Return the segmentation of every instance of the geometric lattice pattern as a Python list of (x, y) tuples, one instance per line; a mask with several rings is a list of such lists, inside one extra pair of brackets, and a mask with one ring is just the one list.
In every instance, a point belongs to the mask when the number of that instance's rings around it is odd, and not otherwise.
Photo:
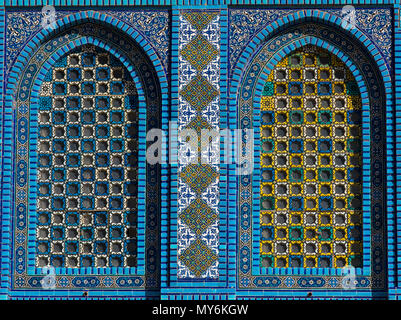
[(110, 54), (92, 45), (88, 45), (73, 51), (59, 59), (47, 75), (40, 92), (38, 157), (39, 161), (38, 180), (37, 266), (51, 265), (57, 267), (132, 267), (136, 265), (137, 178), (137, 124), (138, 120), (137, 93), (132, 77), (122, 63)]
[(326, 267), (341, 268), (347, 265), (362, 267), (362, 201), (361, 168), (362, 164), (361, 143), (361, 100), (359, 90), (352, 74), (342, 61), (325, 50), (312, 46), (306, 46), (285, 57), (271, 72), (264, 87), (261, 105), (261, 195), (261, 241), (260, 245), (261, 265), (267, 267)]

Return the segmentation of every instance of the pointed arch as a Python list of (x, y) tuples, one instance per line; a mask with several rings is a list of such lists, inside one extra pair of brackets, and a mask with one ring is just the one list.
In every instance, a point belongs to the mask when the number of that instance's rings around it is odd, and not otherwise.
[[(126, 269), (110, 267), (102, 271), (97, 268), (89, 268), (84, 272), (96, 275), (109, 273), (112, 280), (111, 289), (129, 289), (142, 290), (146, 288), (158, 290), (160, 278), (160, 271), (158, 262), (160, 258), (160, 218), (161, 172), (166, 172), (166, 168), (159, 165), (152, 166), (146, 163), (146, 131), (152, 128), (161, 128), (167, 116), (162, 117), (162, 112), (167, 112), (167, 83), (162, 65), (153, 49), (139, 33), (118, 20), (95, 12), (91, 11), (78, 13), (58, 21), (56, 30), (51, 33), (47, 30), (39, 32), (18, 57), (10, 73), (10, 82), (7, 88), (7, 97), (6, 108), (19, 119), (28, 112), (33, 114), (28, 121), (18, 121), (18, 131), (25, 130), (25, 141), (21, 140), (21, 136), (15, 137), (15, 164), (22, 164), (18, 158), (27, 156), (32, 162), (25, 161), (21, 169), (26, 180), (22, 185), (29, 189), (26, 199), (27, 203), (16, 222), (21, 222), (27, 231), (28, 241), (35, 241), (35, 194), (37, 166), (35, 140), (29, 141), (30, 133), (34, 138), (38, 133), (36, 121), (40, 89), (44, 79), (59, 58), (78, 47), (90, 44), (105, 50), (118, 59), (130, 74), (138, 91), (139, 129), (138, 136), (141, 141), (139, 145), (138, 184), (139, 193), (138, 198), (138, 262), (136, 267)], [(30, 288), (40, 286), (41, 270), (34, 266), (35, 246), (30, 246), (28, 252), (23, 254), (17, 267), (21, 273), (26, 273), (28, 277), (24, 285)], [(72, 276), (68, 283), (73, 289), (82, 286), (79, 277)], [(56, 268), (56, 272), (67, 276), (80, 273), (73, 273), (65, 267)], [(22, 152), (20, 141), (31, 146)], [(93, 288), (101, 285), (100, 281), (94, 279)]]
[[(385, 149), (385, 121), (391, 121), (391, 117), (385, 120), (386, 105), (392, 105), (390, 76), (383, 58), (372, 48), (376, 54), (374, 58), (359, 39), (365, 39), (360, 35), (357, 39), (352, 35), (346, 34), (338, 28), (327, 28), (335, 19), (324, 24), (324, 15), (320, 16), (311, 9), (306, 20), (299, 16), (290, 23), (289, 21), (275, 23), (276, 30), (270, 25), (254, 37), (249, 46), (243, 52), (233, 72), (230, 94), (230, 110), (238, 110), (238, 117), (230, 123), (231, 128), (255, 128), (255, 124), (261, 121), (260, 102), (264, 85), (269, 73), (282, 58), (298, 48), (309, 44), (329, 50), (345, 63), (354, 76), (361, 92), (362, 103), (364, 139), (362, 145), (363, 150), (372, 150), (380, 145), (380, 150)], [(238, 201), (237, 222), (239, 250), (236, 254), (239, 259), (237, 267), (237, 280), (240, 287), (257, 289), (268, 288), (275, 291), (284, 279), (279, 275), (290, 274), (306, 276), (315, 282), (311, 286), (316, 288), (326, 285), (328, 280), (324, 276), (316, 277), (317, 273), (303, 268), (290, 269), (283, 271), (273, 268), (260, 268), (259, 242), (261, 234), (259, 223), (260, 208), (254, 201), (245, 199), (245, 190), (251, 191), (253, 199), (258, 199), (260, 191), (259, 178), (246, 176), (237, 178), (239, 188), (237, 196)], [(364, 179), (370, 179), (372, 190), (365, 189), (363, 193), (370, 197), (373, 192), (382, 196), (373, 199), (369, 207), (368, 201), (363, 203), (364, 213), (368, 213), (364, 218), (364, 252), (369, 252), (364, 258), (364, 267), (356, 271), (362, 289), (372, 286), (371, 277), (380, 275), (385, 280), (386, 253), (380, 255), (380, 262), (373, 261), (372, 256), (378, 257), (381, 248), (386, 247), (386, 241), (379, 245), (372, 245), (373, 234), (378, 233), (385, 237), (386, 217), (383, 212), (386, 205), (384, 176), (386, 172), (381, 161), (385, 155), (372, 154), (370, 156), (371, 166), (368, 160), (364, 160)], [(243, 240), (242, 232), (250, 223), (252, 227), (253, 241)], [(328, 269), (321, 274), (334, 276), (340, 274), (335, 269)], [(261, 169), (256, 156), (254, 169), (257, 173)], [(256, 131), (255, 145), (261, 144)], [(383, 177), (379, 180), (369, 178), (374, 175)], [(373, 136), (369, 130), (381, 133)], [(261, 151), (255, 146), (255, 155)], [(301, 281), (294, 286), (303, 287)], [(372, 168), (376, 168), (376, 173), (371, 173)], [(339, 42), (334, 41), (336, 37), (341, 38)]]

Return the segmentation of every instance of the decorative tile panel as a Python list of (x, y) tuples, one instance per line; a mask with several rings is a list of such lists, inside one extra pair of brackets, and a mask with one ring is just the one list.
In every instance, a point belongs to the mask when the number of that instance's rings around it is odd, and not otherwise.
[[(168, 71), (169, 30), (169, 15), (167, 10), (144, 10), (132, 8), (129, 10), (99, 10), (98, 12), (120, 19), (141, 32), (142, 35), (154, 46), (161, 56), (165, 70)], [(38, 32), (41, 30), (42, 15), (41, 8), (30, 9), (25, 11), (11, 9), (6, 13), (7, 27), (8, 48), (6, 56), (6, 70), (9, 71), (10, 67), (15, 60), (22, 47)], [(78, 12), (77, 10), (68, 10), (57, 8), (55, 12), (56, 20)]]
[[(288, 106), (305, 92), (299, 105), (306, 109), (309, 95), (317, 97), (316, 106), (334, 92), (336, 84), (341, 88), (347, 104), (347, 114), (342, 114), (347, 122), (347, 134), (354, 134), (349, 129), (362, 121), (362, 144), (355, 143), (357, 150), (364, 150), (364, 142), (368, 146), (363, 152), (357, 151), (362, 158), (362, 173), (358, 172), (359, 180), (363, 175), (362, 190), (356, 190), (358, 194), (362, 194), (362, 199), (355, 202), (358, 208), (362, 205), (362, 221), (371, 221), (372, 228), (362, 225), (359, 218), (344, 230), (348, 234), (353, 233), (357, 238), (350, 237), (351, 242), (363, 240), (363, 250), (356, 248), (356, 252), (362, 256), (362, 262), (354, 263), (358, 266), (363, 266), (361, 274), (356, 277), (357, 285), (361, 288), (373, 288), (382, 289), (385, 285), (385, 271), (386, 257), (381, 250), (385, 237), (383, 180), (374, 178), (384, 175), (383, 167), (384, 105), (383, 87), (379, 86), (380, 73), (375, 70), (362, 50), (351, 44), (351, 40), (336, 30), (312, 23), (283, 30), (264, 43), (247, 67), (238, 96), (239, 123), (243, 129), (253, 126), (262, 127), (260, 133), (255, 133), (259, 143), (255, 154), (266, 155), (270, 149), (272, 154), (279, 155), (279, 139), (277, 135), (284, 133), (273, 125), (271, 132), (276, 137), (271, 142), (265, 134), (271, 134), (262, 128), (272, 126), (273, 122), (283, 118), (277, 108), (284, 103)], [(263, 161), (255, 166), (261, 171), (254, 170), (254, 174), (238, 177), (239, 213), (238, 222), (239, 230), (238, 267), (241, 275), (237, 278), (239, 283), (244, 289), (268, 288), (281, 290), (285, 283), (291, 284), (291, 288), (319, 288), (334, 289), (343, 287), (341, 272), (333, 271), (337, 265), (333, 264), (325, 265), (320, 264), (324, 274), (313, 273), (313, 268), (305, 267), (303, 260), (294, 275), (289, 264), (275, 264), (268, 269), (268, 261), (263, 261), (265, 248), (261, 247), (261, 243), (273, 238), (274, 246), (279, 238), (267, 224), (277, 223), (279, 207), (274, 211), (275, 217), (260, 217), (260, 212), (266, 212), (266, 206), (277, 205), (276, 194), (281, 177), (277, 175), (280, 170), (276, 157), (271, 159), (275, 169), (268, 163)], [(355, 70), (354, 63), (366, 82), (362, 82), (362, 77), (348, 77), (345, 82), (335, 80), (333, 70), (329, 70), (330, 81), (317, 80), (322, 76), (321, 70), (314, 70), (314, 93), (307, 88), (308, 81), (293, 78), (299, 75), (306, 75), (307, 66), (292, 65), (287, 56), (296, 50), (313, 44), (329, 51), (341, 50), (336, 57), (341, 57), (342, 63), (336, 63), (335, 67), (343, 67), (345, 63), (349, 70)], [(328, 104), (329, 108), (317, 109), (315, 122), (320, 121), (316, 133), (321, 136), (321, 130), (329, 119), (331, 125), (335, 125), (335, 111), (340, 105), (335, 100)], [(286, 130), (285, 146), (291, 162), (298, 149), (308, 151), (306, 144)], [(307, 198), (290, 193), (284, 206), (289, 209), (287, 219), (297, 213), (294, 209), (306, 207)], [(300, 108), (290, 109), (286, 107), (284, 113), (290, 127), (296, 127), (301, 122), (306, 125), (306, 112), (300, 113)], [(326, 169), (322, 167), (323, 145), (328, 140), (320, 136), (315, 142), (316, 146), (317, 164), (320, 168), (315, 175), (317, 180)], [(298, 165), (291, 165), (285, 173), (288, 187), (298, 183), (290, 180), (292, 174), (307, 181), (306, 170), (296, 172)], [(305, 233), (295, 224), (286, 229), (286, 237), (299, 235), (289, 242), (295, 243), (305, 238)], [(316, 203), (319, 208), (320, 216), (324, 215), (323, 200), (327, 200), (329, 205), (336, 190), (331, 190), (330, 194), (320, 196)], [(347, 189), (345, 203), (347, 210), (356, 208), (349, 206), (349, 200), (353, 201), (353, 191)], [(334, 234), (322, 225), (316, 235), (322, 242), (324, 234)], [(336, 166), (334, 162), (327, 171), (327, 177), (334, 181)], [(274, 176), (274, 183), (269, 194), (264, 194), (263, 187)], [(354, 173), (353, 168), (347, 169), (345, 175), (350, 182)], [(350, 143), (341, 142), (348, 154), (354, 147), (350, 148)], [(324, 109), (330, 109), (334, 117), (324, 117)], [(306, 159), (300, 159), (303, 167), (307, 170)], [(308, 183), (304, 181), (301, 185), (303, 193)], [(359, 159), (355, 164), (356, 169), (361, 166)], [(316, 196), (322, 190), (316, 185)], [(302, 224), (306, 222), (306, 217), (300, 216)], [(362, 103), (358, 96), (358, 87), (360, 88)], [(335, 150), (335, 144), (331, 143), (331, 153)], [(251, 211), (258, 214), (258, 218), (250, 215)], [(285, 75), (278, 71), (286, 68)], [(285, 76), (282, 80), (268, 81)], [(272, 246), (272, 250), (281, 251), (279, 248)], [(285, 265), (282, 272), (277, 270)], [(347, 68), (343, 74), (347, 77)], [(326, 184), (323, 180), (317, 184)], [(301, 261), (295, 261), (295, 267)], [(261, 195), (266, 197), (261, 202)], [(322, 65), (317, 69), (325, 69)], [(368, 89), (366, 94), (365, 84)]]
[[(258, 32), (262, 30), (270, 24), (278, 19), (282, 19), (300, 11), (296, 9), (236, 9), (230, 10), (230, 61), (231, 67), (235, 66), (240, 55)], [(392, 17), (391, 9), (387, 8), (376, 8), (372, 9), (355, 7), (356, 28), (359, 29), (376, 44), (378, 48), (382, 51), (387, 63), (391, 69), (392, 63), (391, 43), (392, 35), (392, 31), (389, 25), (391, 25)], [(329, 13), (337, 17), (342, 18), (343, 16), (341, 7), (337, 8), (322, 8), (321, 11)]]
[[(187, 196), (190, 189), (192, 195), (184, 200), (179, 200), (178, 215), (178, 278), (216, 278), (218, 274), (218, 215), (219, 191), (218, 187), (219, 175), (219, 147), (210, 145), (204, 150), (200, 149), (200, 139), (202, 130), (219, 129), (219, 65), (220, 61), (219, 42), (219, 11), (180, 11), (179, 20), (180, 24), (179, 28), (179, 106), (178, 125), (181, 130), (192, 129), (198, 134), (198, 147), (194, 150), (189, 150), (182, 137), (179, 152), (179, 174), (180, 186), (178, 195), (179, 199)], [(185, 242), (181, 241), (189, 232), (193, 235)], [(215, 241), (207, 241), (212, 237)]]

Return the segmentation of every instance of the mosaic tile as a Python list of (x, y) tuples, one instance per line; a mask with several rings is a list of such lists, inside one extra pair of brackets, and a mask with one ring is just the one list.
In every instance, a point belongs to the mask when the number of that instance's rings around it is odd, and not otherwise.
[(218, 52), (216, 48), (208, 42), (204, 36), (198, 34), (198, 35), (193, 38), (181, 51), (181, 55), (194, 67), (199, 71), (202, 70), (217, 56)]
[[(143, 35), (148, 38), (154, 47), (156, 47), (162, 58), (166, 70), (168, 66), (168, 58), (170, 30), (169, 25), (169, 16), (168, 11), (160, 10), (136, 10), (132, 7), (131, 10), (100, 10), (99, 13), (105, 13), (110, 16), (118, 18), (132, 26), (141, 30)], [(29, 39), (40, 30), (41, 26), (42, 16), (41, 7), (36, 10), (16, 10), (11, 9), (7, 14), (7, 36), (9, 40), (9, 46), (6, 59), (7, 67), (7, 73), (19, 52), (21, 47), (24, 46)], [(75, 11), (63, 10), (57, 7), (56, 14), (56, 18), (58, 19), (77, 12)]]
[(206, 229), (209, 225), (213, 223), (217, 218), (215, 211), (209, 207), (205, 201), (201, 199), (196, 199), (190, 203), (182, 212), (180, 216), (181, 221), (188, 225), (197, 235), (201, 235)]
[(210, 165), (194, 164), (190, 164), (183, 169), (180, 174), (181, 178), (186, 184), (190, 186), (193, 191), (198, 194), (202, 194), (210, 184), (214, 182), (218, 175), (217, 171), (214, 167)]
[(181, 94), (184, 99), (194, 108), (199, 111), (203, 110), (218, 94), (218, 92), (203, 76), (199, 74), (195, 77), (182, 89)]
[(186, 12), (183, 12), (182, 15), (199, 31), (201, 31), (206, 28), (207, 25), (210, 24), (213, 19), (218, 13), (219, 12), (211, 11), (190, 11)]
[[(189, 203), (185, 201), (179, 201), (179, 214), (178, 225), (186, 224), (198, 236), (185, 247), (178, 246), (178, 278), (217, 277), (217, 260), (215, 255), (218, 251), (217, 239), (218, 227), (207, 230), (207, 237), (213, 236), (214, 242), (206, 242), (202, 240), (208, 227), (218, 219), (218, 196), (219, 190), (216, 184), (211, 188), (203, 198), (202, 195), (210, 185), (218, 181), (218, 166), (210, 165), (219, 163), (219, 142), (213, 143), (204, 148), (200, 139), (202, 131), (219, 128), (219, 65), (220, 61), (219, 42), (219, 16), (217, 11), (180, 11), (180, 29), (178, 45), (179, 51), (179, 69), (180, 73), (179, 84), (180, 91), (179, 120), (179, 125), (180, 130), (193, 129), (198, 135), (198, 146), (193, 150), (183, 142), (183, 138), (179, 139), (180, 169), (179, 180), (189, 186), (191, 191), (195, 193), (196, 198)], [(201, 249), (205, 248), (204, 256), (195, 259)], [(178, 197), (184, 196), (184, 188), (180, 187)], [(187, 234), (178, 231), (178, 240)], [(187, 112), (186, 102), (191, 106), (191, 112)], [(213, 251), (207, 245), (213, 243)], [(214, 194), (210, 195), (211, 189)], [(191, 113), (191, 118), (187, 117)]]
[[(252, 38), (256, 34), (269, 24), (279, 19), (297, 12), (297, 9), (286, 9), (282, 10), (272, 9), (259, 9), (254, 8), (246, 10), (238, 9), (230, 10), (230, 19), (232, 23), (230, 25), (230, 62), (233, 67), (235, 65), (239, 56), (244, 49), (250, 42)], [(388, 27), (391, 23), (391, 10), (384, 8), (361, 8), (355, 7), (356, 27), (364, 32), (366, 36), (372, 39), (383, 52), (388, 64), (391, 68), (391, 50), (388, 50), (391, 46), (392, 30)], [(343, 18), (342, 8), (325, 8), (324, 12), (329, 13), (337, 17)]]

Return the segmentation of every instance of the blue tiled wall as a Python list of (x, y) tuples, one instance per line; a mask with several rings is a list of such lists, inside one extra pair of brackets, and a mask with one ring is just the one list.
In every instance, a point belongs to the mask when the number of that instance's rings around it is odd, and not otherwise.
[[(1, 252), (0, 299), (108, 299), (159, 299), (304, 299), (310, 291), (315, 299), (399, 299), (401, 295), (401, 155), (401, 52), (400, 0), (331, 1), (327, 0), (162, 0), (158, 1), (138, 0), (95, 0), (47, 0), (0, 0), (0, 98), (2, 102), (0, 116), (0, 156), (1, 173), (0, 238)], [(289, 284), (295, 281), (315, 281), (319, 278), (333, 281), (338, 271), (317, 269), (307, 273), (303, 270), (261, 270), (256, 264), (242, 276), (239, 270), (243, 257), (239, 239), (238, 179), (235, 164), (220, 164), (218, 219), (218, 271), (215, 277), (179, 278), (177, 263), (179, 249), (177, 224), (178, 216), (179, 190), (178, 177), (181, 169), (177, 163), (160, 165), (160, 195), (158, 248), (152, 248), (159, 256), (159, 280), (157, 286), (148, 291), (145, 283), (139, 290), (130, 290), (121, 285), (127, 278), (124, 270), (112, 270), (116, 280), (107, 280), (102, 271), (66, 271), (74, 280), (101, 282), (102, 286), (77, 285), (63, 289), (61, 285), (54, 290), (44, 290), (32, 284), (22, 284), (23, 278), (16, 276), (17, 243), (25, 241), (22, 234), (16, 231), (13, 213), (16, 201), (15, 178), (16, 169), (14, 159), (21, 150), (16, 148), (14, 137), (18, 129), (16, 124), (18, 112), (15, 108), (14, 90), (27, 63), (41, 44), (53, 34), (43, 30), (38, 22), (43, 4), (56, 6), (58, 32), (83, 22), (96, 22), (124, 34), (138, 44), (157, 78), (160, 96), (160, 122), (155, 126), (167, 130), (170, 121), (177, 121), (180, 113), (180, 32), (181, 20), (183, 13), (215, 11), (219, 14), (220, 48), (219, 96), (220, 129), (236, 129), (238, 125), (238, 93), (246, 72), (270, 36), (279, 34), (299, 22), (312, 22), (336, 30), (340, 29), (343, 5), (352, 4), (356, 9), (379, 22), (389, 21), (385, 27), (367, 23), (348, 34), (355, 41), (381, 74), (383, 93), (386, 102), (383, 122), (386, 152), (384, 181), (385, 207), (380, 213), (383, 220), (383, 233), (375, 236), (384, 268), (381, 273), (385, 278), (371, 277), (371, 268), (365, 268), (358, 276), (367, 275), (368, 286), (352, 291), (306, 286), (292, 290)], [(307, 42), (331, 49), (341, 56), (343, 51), (312, 36), (277, 53), (273, 60), (279, 60), (285, 50), (291, 51)], [(17, 20), (21, 15), (24, 32), (19, 34), (8, 21), (12, 16)], [(365, 222), (366, 248), (370, 248), (371, 232), (369, 218)], [(277, 281), (284, 284), (269, 286), (259, 285), (257, 281)], [(260, 97), (264, 74), (252, 94)], [(27, 265), (27, 277), (38, 274), (33, 265)], [(257, 250), (250, 248), (254, 255), (249, 256), (253, 262), (258, 261)], [(370, 251), (365, 257), (368, 266), (372, 256)], [(353, 72), (357, 68), (350, 61), (348, 65)], [(362, 93), (362, 98), (368, 99), (366, 88)], [(257, 240), (258, 223), (255, 223), (255, 236)], [(31, 253), (33, 239), (27, 246)], [(368, 153), (370, 145), (363, 145)], [(116, 281), (108, 288), (108, 281)], [(145, 270), (149, 262), (145, 260)], [(343, 61), (347, 60), (346, 52)]]

